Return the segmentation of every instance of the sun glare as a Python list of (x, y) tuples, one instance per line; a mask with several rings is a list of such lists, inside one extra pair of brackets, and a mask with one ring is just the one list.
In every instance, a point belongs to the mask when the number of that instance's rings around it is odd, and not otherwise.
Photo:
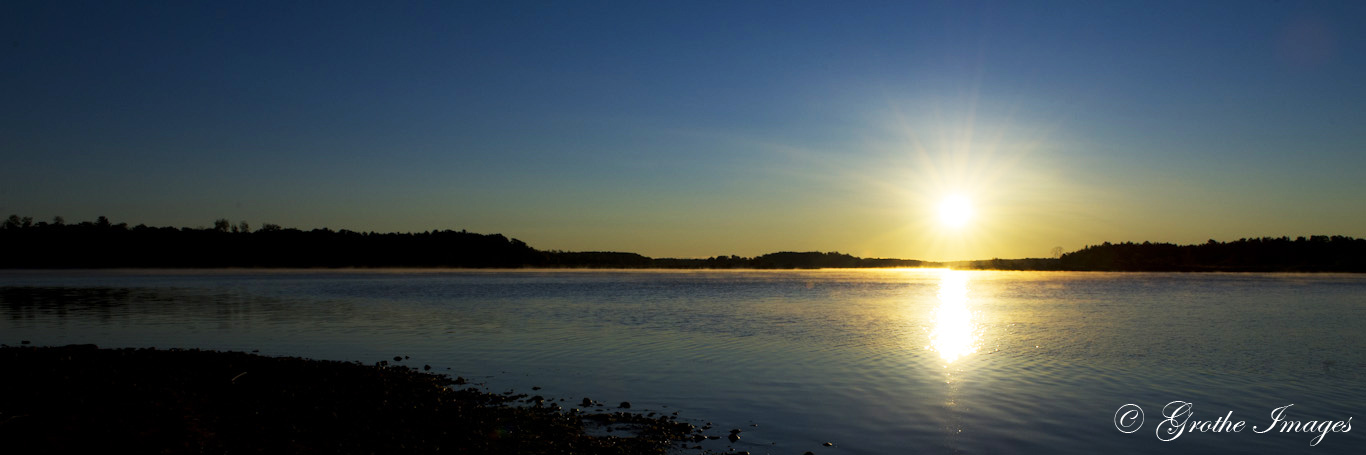
[(935, 350), (944, 361), (951, 363), (962, 357), (977, 352), (980, 339), (980, 331), (973, 312), (968, 306), (968, 272), (949, 270), (944, 270), (941, 275), (938, 297), (939, 303), (933, 314), (934, 324), (930, 337), (931, 342), (930, 349)]
[(948, 196), (940, 202), (939, 209), (939, 215), (941, 223), (947, 227), (956, 228), (961, 228), (967, 225), (972, 218), (973, 212), (970, 200), (960, 195)]

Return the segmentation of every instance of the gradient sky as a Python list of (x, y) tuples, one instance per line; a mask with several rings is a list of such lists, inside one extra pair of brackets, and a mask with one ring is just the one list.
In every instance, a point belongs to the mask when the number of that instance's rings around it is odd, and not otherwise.
[[(939, 260), (1046, 256), (1055, 245), (1070, 251), (1105, 241), (1197, 242), (1264, 236), (1366, 233), (1366, 2), (460, 2), (344, 4), (333, 2), (92, 2), (6, 1), (0, 10), (0, 213), (154, 225), (207, 226), (217, 217), (296, 227), (386, 231), (452, 229), (509, 235), (542, 249), (631, 251), (657, 257), (747, 256), (783, 250), (844, 252), (861, 256)], [(973, 199), (978, 217), (965, 229), (946, 229), (933, 216), (940, 198), (957, 192)]]

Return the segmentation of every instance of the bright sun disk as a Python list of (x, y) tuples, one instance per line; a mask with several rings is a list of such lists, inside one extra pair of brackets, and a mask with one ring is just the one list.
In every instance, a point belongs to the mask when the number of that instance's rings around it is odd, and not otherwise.
[(945, 198), (939, 205), (939, 211), (940, 221), (946, 226), (954, 228), (960, 228), (966, 226), (971, 219), (973, 214), (971, 203), (967, 198), (959, 195), (953, 195)]

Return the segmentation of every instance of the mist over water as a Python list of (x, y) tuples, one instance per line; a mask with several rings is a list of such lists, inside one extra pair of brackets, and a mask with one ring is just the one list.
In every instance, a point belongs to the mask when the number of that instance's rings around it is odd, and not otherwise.
[[(1355, 453), (1363, 444), (1362, 431), (1329, 434), (1311, 448), (1311, 433), (1190, 433), (1164, 443), (1153, 433), (1166, 403), (1178, 400), (1194, 403), (1193, 420), (1212, 420), (1232, 410), (1234, 419), (1265, 427), (1272, 409), (1293, 403), (1289, 416), (1302, 420), (1343, 420), (1366, 413), (1366, 332), (1366, 277), (1348, 275), (1049, 273), (910, 270), (729, 271), (364, 270), (320, 271), (0, 271), (0, 343), (50, 345), (94, 343), (104, 347), (190, 347), (373, 362), (407, 354), (407, 365), (463, 376), (497, 391), (538, 387), (545, 397), (633, 402), (633, 409), (674, 412), (723, 431), (743, 428), (741, 441), (714, 447), (765, 453), (1149, 453), (1154, 452)], [(1116, 429), (1115, 411), (1129, 402), (1143, 408), (1147, 423), (1129, 435)]]

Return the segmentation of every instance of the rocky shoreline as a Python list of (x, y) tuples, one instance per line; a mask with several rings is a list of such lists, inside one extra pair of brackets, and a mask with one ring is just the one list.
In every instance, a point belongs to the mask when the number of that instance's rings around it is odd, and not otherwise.
[(702, 430), (673, 416), (589, 409), (592, 399), (572, 402), (522, 394), (495, 394), (464, 386), (464, 380), (381, 362), (376, 365), (202, 350), (102, 349), (92, 345), (56, 347), (0, 347), (0, 445), (5, 453), (125, 452), (130, 453), (436, 453), (487, 454), (676, 454), (680, 448), (701, 452)]

